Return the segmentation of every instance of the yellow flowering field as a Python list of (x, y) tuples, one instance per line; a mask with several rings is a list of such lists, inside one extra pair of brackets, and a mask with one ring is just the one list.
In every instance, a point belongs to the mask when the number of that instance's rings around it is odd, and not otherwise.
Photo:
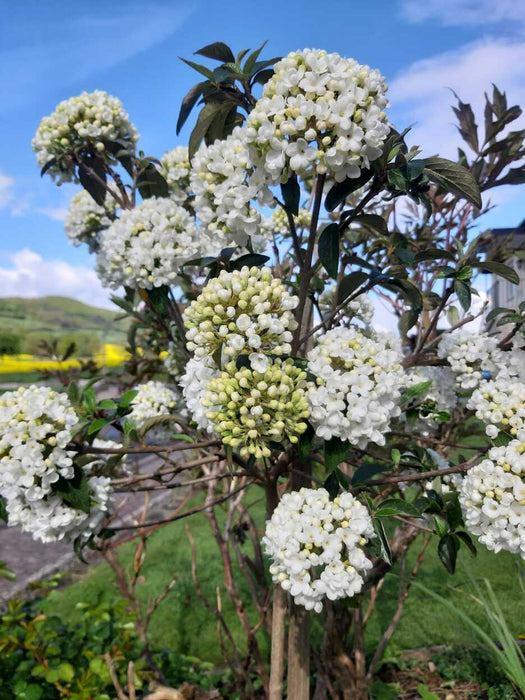
[[(0, 356), (0, 374), (23, 373), (27, 373), (45, 370), (64, 369), (81, 366), (79, 359), (69, 359), (64, 362), (55, 361), (29, 354), (18, 354), (16, 355), (4, 355)], [(104, 344), (101, 349), (93, 358), (97, 365), (104, 367), (110, 367), (117, 366), (123, 363), (129, 356), (124, 347), (114, 344)]]

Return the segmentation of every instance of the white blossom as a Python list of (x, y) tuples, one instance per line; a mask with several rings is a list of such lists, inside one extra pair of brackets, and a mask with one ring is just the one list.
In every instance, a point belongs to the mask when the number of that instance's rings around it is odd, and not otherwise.
[(16, 391), (4, 393), (0, 398), (0, 495), (5, 499), (9, 526), (20, 526), (22, 530), (31, 533), (34, 539), (48, 542), (79, 537), (84, 540), (97, 532), (106, 513), (111, 499), (110, 478), (90, 475), (93, 462), (82, 468), (88, 476), (87, 483), (91, 501), (89, 514), (64, 503), (59, 491), (53, 490), (59, 480), (69, 480), (77, 475), (73, 463), (74, 452), (67, 448), (73, 437), (73, 428), (78, 422), (78, 418), (66, 395), (45, 387), (30, 386)]
[(74, 152), (84, 150), (104, 152), (109, 142), (118, 142), (122, 149), (127, 148), (134, 151), (138, 136), (135, 126), (130, 121), (127, 113), (118, 99), (103, 91), (97, 90), (91, 93), (84, 92), (80, 95), (61, 102), (52, 114), (42, 119), (32, 143), (40, 168), (47, 166), (47, 173), (59, 184), (78, 180), (72, 167), (68, 167), (67, 160)]
[(102, 206), (97, 203), (87, 191), (83, 190), (72, 197), (64, 226), (66, 234), (73, 245), (78, 246), (83, 243), (87, 244), (91, 253), (97, 249), (101, 231), (109, 227), (116, 217), (116, 200), (108, 193)]
[(183, 314), (187, 331), (187, 346), (198, 358), (214, 354), (220, 347), (229, 358), (242, 352), (270, 352), (276, 355), (288, 354), (291, 349), (292, 332), (297, 326), (292, 313), (298, 302), (298, 298), (288, 293), (280, 279), (273, 277), (270, 268), (245, 267), (238, 271), (228, 272), (222, 271), (218, 277), (210, 280), (196, 300), (192, 301)]
[(150, 289), (164, 285), (173, 285), (176, 281), (181, 265), (200, 254), (203, 242), (191, 216), (185, 209), (169, 198), (151, 197), (133, 209), (123, 211), (120, 217), (103, 233), (96, 264), (97, 273), (104, 285), (114, 288), (124, 285), (135, 288)]
[(509, 433), (520, 441), (525, 443), (525, 383), (519, 379), (509, 378), (505, 374), (501, 374), (494, 380), (481, 382), (478, 389), (474, 391), (467, 404), (467, 408), (474, 411), (477, 418), (486, 424), (486, 432), (489, 437), (495, 438), (501, 430)]
[[(369, 326), (374, 315), (374, 306), (373, 302), (367, 294), (360, 294), (353, 300), (345, 305), (342, 318), (339, 320), (340, 325), (346, 326), (357, 321), (361, 321), (365, 326)], [(330, 289), (323, 292), (319, 299), (319, 306), (323, 315), (329, 314), (334, 309), (337, 304), (334, 304), (335, 290)]]
[(498, 346), (498, 339), (485, 333), (473, 334), (460, 328), (448, 333), (444, 334), (439, 343), (437, 353), (440, 358), (446, 359), (455, 374), (458, 385), (465, 390), (475, 388), (484, 379), (489, 379), (497, 375), (505, 363), (505, 354)]
[(316, 173), (327, 173), (339, 182), (348, 177), (358, 178), (360, 171), (380, 156), (383, 143), (389, 131), (384, 108), (388, 106), (385, 81), (378, 71), (336, 54), (314, 49), (293, 52), (274, 65), (274, 74), (263, 88), (263, 94), (248, 117), (246, 130), (250, 155), (256, 167), (255, 180), (274, 185), (287, 181), (291, 173), (306, 174), (315, 164)]
[(460, 489), (460, 500), (467, 529), (479, 537), (480, 541), (490, 550), (496, 552), (504, 550), (519, 554), (525, 559), (525, 445), (518, 440), (514, 440), (505, 447), (493, 447), (488, 454), (488, 458), (468, 471), (463, 480)]
[[(143, 428), (148, 420), (153, 418), (166, 417), (174, 413), (178, 402), (178, 395), (174, 390), (159, 381), (150, 380), (136, 386), (137, 394), (130, 403), (131, 411), (127, 417), (139, 429)], [(165, 442), (173, 432), (173, 421), (164, 424), (158, 424), (147, 431), (148, 438), (154, 442)]]
[[(197, 217), (208, 234), (209, 244), (208, 252), (212, 255), (219, 253), (222, 248), (233, 246), (245, 246), (250, 236), (264, 236), (265, 231), (261, 226), (261, 214), (251, 205), (251, 201), (261, 196), (259, 188), (249, 182), (249, 177), (252, 167), (245, 141), (245, 130), (237, 126), (232, 133), (223, 140), (216, 140), (213, 144), (201, 146), (193, 158), (190, 179), (190, 187), (195, 196), (194, 206)], [(266, 194), (266, 204), (272, 200)]]
[(362, 548), (369, 538), (374, 536), (372, 521), (367, 509), (347, 491), (332, 500), (325, 488), (317, 489), (303, 488), (299, 491), (284, 494), (266, 525), (266, 531), (262, 541), (267, 554), (272, 560), (270, 571), (274, 582), (280, 584), (294, 599), (295, 603), (315, 612), (321, 612), (323, 599), (335, 600), (356, 595), (361, 591), (366, 571), (372, 568), (372, 563), (366, 556)]
[(160, 160), (160, 166), (161, 173), (166, 180), (169, 188), (171, 198), (179, 204), (183, 204), (190, 193), (190, 175), (191, 167), (189, 159), (188, 150), (187, 146), (178, 146), (164, 154)]
[(379, 334), (373, 338), (368, 338), (359, 329), (336, 327), (320, 337), (317, 345), (308, 354), (308, 369), (317, 379), (317, 386), (309, 391), (310, 419), (317, 435), (326, 440), (337, 437), (363, 448), (370, 441), (380, 445), (385, 445), (385, 436), (392, 418), (400, 414), (399, 399), (404, 381), (404, 374), (401, 364), (402, 357), (399, 342), (395, 337), (388, 334)]
[(214, 428), (213, 424), (206, 415), (211, 409), (203, 405), (207, 392), (207, 386), (209, 381), (217, 376), (219, 371), (209, 355), (199, 359), (191, 358), (186, 365), (185, 371), (180, 380), (179, 385), (181, 386), (183, 397), (189, 412), (192, 418), (197, 424), (199, 428), (211, 433), (213, 432)]

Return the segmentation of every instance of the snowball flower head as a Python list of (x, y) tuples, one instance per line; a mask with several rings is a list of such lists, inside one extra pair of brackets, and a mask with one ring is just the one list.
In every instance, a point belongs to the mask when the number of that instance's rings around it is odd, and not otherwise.
[[(262, 225), (262, 229), (270, 236), (276, 236), (280, 235), (285, 236), (290, 235), (290, 225), (285, 210), (281, 207), (277, 207), (269, 218), (263, 220)], [(293, 218), (296, 230), (308, 228), (311, 223), (311, 212), (307, 209), (299, 209), (298, 214), (293, 216)]]
[(503, 447), (493, 447), (488, 454), (488, 458), (468, 471), (463, 480), (460, 489), (460, 500), (467, 529), (474, 534), (479, 536), (479, 540), (490, 550), (496, 552), (503, 550), (520, 554), (525, 560), (525, 444), (516, 440)]
[(268, 184), (286, 182), (292, 173), (303, 175), (314, 169), (319, 173), (327, 173), (339, 182), (348, 177), (357, 178), (361, 171), (380, 156), (383, 143), (389, 131), (384, 108), (388, 106), (385, 81), (378, 71), (336, 54), (314, 49), (293, 52), (275, 64), (274, 74), (263, 88), (263, 94), (248, 117), (246, 129), (250, 155), (258, 171)]
[[(347, 326), (351, 323), (355, 323), (360, 320), (366, 326), (370, 325), (374, 314), (374, 306), (373, 302), (367, 294), (360, 294), (353, 300), (346, 305), (343, 311), (344, 315), (340, 322), (341, 325)], [(324, 291), (320, 297), (319, 302), (320, 308), (323, 315), (331, 312), (335, 307), (334, 302), (334, 289)]]
[(213, 422), (206, 416), (211, 409), (204, 405), (208, 384), (211, 379), (217, 377), (219, 371), (210, 356), (206, 356), (201, 358), (191, 358), (188, 362), (179, 384), (182, 389), (183, 397), (189, 412), (193, 420), (197, 423), (198, 427), (210, 433), (214, 430)]
[(365, 506), (354, 498), (349, 492), (344, 492), (332, 500), (325, 488), (315, 489), (303, 488), (299, 491), (284, 494), (266, 525), (266, 532), (262, 541), (267, 554), (272, 560), (270, 571), (274, 582), (290, 593), (296, 604), (319, 613), (324, 599), (335, 600), (354, 596), (362, 590), (365, 572), (373, 567), (362, 549), (368, 539), (374, 536), (372, 520)]
[[(0, 495), (5, 499), (9, 526), (19, 526), (41, 542), (51, 542), (63, 539), (86, 539), (97, 531), (103, 519), (110, 500), (109, 478), (89, 476), (87, 483), (91, 498), (89, 513), (69, 506), (62, 497), (64, 482), (79, 476), (79, 468), (74, 466), (72, 458), (75, 453), (66, 449), (73, 436), (73, 428), (79, 422), (66, 394), (44, 387), (31, 386), (17, 391), (4, 393), (0, 398)], [(89, 465), (82, 470), (89, 475)]]
[(92, 154), (104, 152), (109, 143), (118, 142), (119, 150), (127, 149), (134, 152), (138, 136), (135, 126), (130, 121), (127, 113), (118, 99), (103, 91), (97, 90), (90, 93), (84, 92), (80, 95), (61, 102), (51, 115), (43, 118), (32, 141), (32, 147), (36, 154), (38, 163), (41, 168), (47, 166), (46, 172), (59, 184), (66, 182), (77, 181), (73, 165), (73, 153), (84, 152)]
[[(214, 242), (217, 254), (222, 248), (238, 245), (246, 245), (249, 236), (262, 234), (260, 213), (251, 206), (251, 200), (263, 197), (258, 187), (250, 183), (249, 178), (252, 168), (245, 140), (245, 130), (237, 126), (225, 140), (217, 140), (212, 144), (201, 146), (193, 158), (190, 179), (190, 189), (195, 195), (194, 206), (197, 217), (209, 234), (214, 234), (210, 240)], [(272, 198), (265, 192), (268, 204)]]
[(116, 203), (113, 197), (107, 194), (103, 206), (96, 203), (87, 191), (83, 190), (72, 197), (64, 226), (66, 234), (73, 245), (78, 246), (83, 243), (87, 244), (91, 252), (96, 251), (98, 247), (101, 231), (109, 227), (116, 217)]
[(292, 331), (298, 326), (292, 313), (299, 300), (287, 292), (280, 279), (274, 278), (269, 268), (244, 267), (239, 271), (228, 272), (222, 271), (218, 277), (210, 280), (196, 300), (192, 301), (183, 313), (187, 334), (187, 346), (198, 358), (213, 354), (221, 347), (227, 356), (234, 356), (244, 351), (270, 352), (276, 355), (288, 354), (291, 350)]
[(357, 328), (336, 327), (320, 337), (317, 346), (308, 353), (308, 370), (317, 377), (317, 386), (310, 389), (308, 397), (311, 414), (310, 420), (318, 436), (326, 440), (337, 437), (363, 448), (370, 441), (380, 445), (385, 445), (385, 436), (392, 418), (400, 414), (399, 399), (404, 380), (404, 374), (401, 364), (402, 357), (399, 342), (393, 335), (379, 334), (372, 338), (367, 337)]
[(474, 388), (485, 378), (497, 375), (505, 363), (505, 354), (498, 347), (498, 338), (490, 337), (487, 333), (473, 334), (459, 328), (450, 333), (444, 334), (439, 343), (437, 353), (440, 358), (446, 359), (455, 374), (458, 386), (465, 390)]
[[(152, 380), (136, 386), (137, 393), (130, 403), (131, 411), (128, 417), (139, 429), (144, 427), (147, 420), (153, 418), (162, 416), (166, 417), (173, 413), (177, 405), (177, 401), (178, 397), (176, 392), (161, 382)], [(172, 432), (169, 428), (164, 425), (158, 425), (147, 431), (149, 438), (153, 441), (158, 442), (162, 442), (168, 439)]]
[(500, 375), (494, 380), (481, 382), (479, 388), (474, 391), (467, 404), (467, 408), (474, 411), (477, 418), (486, 424), (486, 432), (489, 437), (495, 438), (502, 429), (525, 444), (525, 385), (522, 381), (507, 377), (505, 374)]
[(195, 257), (201, 251), (198, 231), (192, 218), (186, 210), (171, 199), (151, 197), (133, 209), (123, 211), (120, 217), (103, 234), (97, 259), (96, 270), (104, 285), (114, 288), (124, 285), (135, 288), (150, 289), (164, 285), (171, 285), (176, 281), (181, 265)]
[(306, 373), (294, 365), (291, 359), (284, 361), (278, 358), (268, 362), (264, 371), (260, 371), (247, 367), (238, 368), (235, 361), (227, 363), (224, 370), (208, 382), (206, 395), (202, 405), (212, 409), (207, 414), (207, 418), (214, 424), (215, 430), (221, 437), (223, 442), (237, 450), (242, 456), (269, 457), (271, 453), (267, 443), (271, 441), (279, 443), (285, 439), (292, 443), (297, 443), (299, 435), (306, 431), (307, 425), (304, 420), (308, 418), (309, 412), (306, 397)]
[(179, 204), (183, 204), (187, 198), (190, 192), (190, 173), (191, 167), (189, 159), (188, 150), (187, 146), (178, 146), (164, 154), (160, 160), (160, 166), (161, 173), (166, 180), (170, 191), (171, 198)]

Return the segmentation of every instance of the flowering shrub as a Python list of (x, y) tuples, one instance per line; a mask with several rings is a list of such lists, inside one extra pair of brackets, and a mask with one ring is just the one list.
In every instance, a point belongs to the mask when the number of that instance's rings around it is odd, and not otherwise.
[(174, 201), (168, 198), (150, 198), (132, 210), (124, 211), (119, 219), (112, 224), (103, 234), (97, 260), (97, 272), (105, 285), (115, 288), (124, 285), (149, 289), (174, 283), (181, 266), (199, 252), (199, 242), (197, 230), (188, 212)]
[[(0, 451), (2, 468), (0, 472), (0, 495), (4, 498), (10, 526), (20, 525), (23, 531), (31, 532), (35, 538), (45, 542), (57, 541), (64, 538), (75, 539), (78, 535), (85, 539), (98, 530), (109, 506), (111, 489), (109, 477), (89, 476), (89, 466), (81, 470), (73, 464), (74, 452), (66, 449), (72, 438), (72, 430), (79, 420), (66, 395), (43, 387), (30, 386), (26, 389), (22, 388), (15, 392), (6, 392), (0, 399)], [(71, 480), (76, 485), (81, 483), (84, 497), (68, 503), (68, 484)]]
[[(467, 325), (481, 315), (470, 305), (480, 269), (517, 284), (520, 279), (488, 232), (474, 239), (472, 232), (489, 208), (481, 194), (502, 185), (524, 182), (524, 132), (507, 130), (520, 113), (496, 87), (486, 101), (483, 134), (468, 103), (454, 107), (465, 146), (460, 163), (439, 157), (421, 157), (433, 144), (413, 145), (387, 121), (387, 85), (379, 72), (348, 58), (316, 49), (302, 49), (279, 59), (261, 59), (262, 48), (235, 55), (225, 43), (215, 42), (196, 53), (220, 64), (213, 70), (191, 61), (201, 79), (184, 98), (177, 126), (179, 132), (194, 108), (200, 109), (188, 146), (178, 146), (158, 160), (136, 149), (137, 135), (118, 101), (98, 92), (67, 101), (43, 122), (33, 142), (40, 165), (58, 182), (80, 181), (86, 192), (68, 223), (68, 235), (97, 249), (96, 269), (104, 284), (125, 293), (114, 301), (130, 317), (129, 358), (118, 379), (126, 390), (120, 398), (98, 400), (93, 386), (70, 386), (71, 426), (63, 428), (41, 407), (48, 431), (27, 431), (24, 408), (10, 407), (0, 480), (11, 524), (55, 501), (57, 484), (67, 482), (75, 503), (89, 495), (85, 511), (67, 503), (63, 487), (55, 508), (63, 509), (51, 537), (74, 533), (77, 541), (110, 552), (108, 527), (95, 537), (113, 485), (137, 493), (189, 485), (196, 489), (221, 554), (226, 590), (247, 640), (243, 659), (222, 613), (222, 601), (202, 599), (216, 617), (239, 697), (255, 697), (254, 674), (271, 700), (283, 698), (284, 630), (288, 628), (288, 697), (306, 700), (311, 646), (306, 610), (323, 611), (323, 645), (316, 650), (319, 682), (336, 695), (364, 699), (433, 534), (442, 563), (452, 575), (459, 555), (476, 549), (473, 535), (493, 550), (505, 549), (523, 555), (523, 494), (525, 339), (525, 306), (493, 309), (481, 322), (489, 330), (473, 334)], [(366, 658), (364, 636), (377, 596), (389, 594), (382, 579), (396, 560), (404, 569), (410, 547), (419, 548), (411, 574), (401, 576), (397, 610), (370, 659)], [(243, 495), (257, 485), (264, 494), (268, 523), (263, 541)], [(154, 453), (163, 465), (133, 473), (113, 464), (129, 451)], [(167, 520), (148, 521), (144, 510), (128, 597), (138, 578), (148, 535)], [(397, 318), (397, 333), (383, 333), (373, 313), (379, 301)], [(269, 673), (259, 641), (262, 627), (274, 635)], [(122, 434), (121, 447), (104, 445), (110, 428)], [(248, 616), (243, 596), (248, 589), (260, 619)], [(273, 599), (261, 546), (272, 560)], [(249, 585), (240, 587), (233, 572), (236, 563)], [(50, 520), (31, 530), (48, 537)], [(405, 213), (401, 227), (395, 206), (400, 199)], [(177, 520), (197, 511), (191, 508), (174, 516)], [(191, 571), (199, 592), (197, 561)], [(345, 645), (354, 624), (352, 649)]]
[(98, 90), (91, 93), (84, 92), (80, 95), (61, 102), (52, 115), (43, 118), (31, 143), (36, 154), (38, 163), (58, 184), (78, 180), (70, 171), (68, 160), (80, 150), (91, 147), (103, 154), (109, 141), (120, 143), (121, 148), (129, 147), (133, 150), (139, 135), (119, 100), (103, 91)]
[(115, 218), (116, 202), (111, 196), (107, 195), (103, 205), (98, 205), (86, 191), (82, 190), (72, 198), (64, 226), (66, 234), (73, 245), (78, 246), (85, 242), (91, 250), (97, 250), (101, 230), (109, 227)]
[(321, 612), (323, 599), (335, 600), (346, 597), (351, 597), (360, 592), (363, 584), (363, 575), (373, 566), (362, 549), (368, 538), (374, 536), (372, 521), (365, 507), (347, 491), (331, 500), (326, 489), (310, 489), (304, 488), (299, 491), (285, 494), (268, 522), (263, 540), (268, 555), (273, 561), (270, 571), (275, 582), (279, 584), (293, 596), (296, 603), (316, 612)]
[(400, 391), (404, 381), (399, 344), (395, 338), (387, 335), (368, 338), (357, 329), (335, 328), (321, 337), (318, 345), (308, 355), (308, 370), (317, 377), (318, 387), (310, 390), (308, 396), (311, 413), (311, 421), (318, 436), (328, 440), (335, 436), (363, 448), (370, 441), (385, 444), (385, 433), (388, 429), (390, 419), (400, 413), (399, 401)]

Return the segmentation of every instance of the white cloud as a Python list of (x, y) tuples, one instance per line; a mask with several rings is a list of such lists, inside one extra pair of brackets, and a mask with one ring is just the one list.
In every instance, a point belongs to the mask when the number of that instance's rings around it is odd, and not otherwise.
[(72, 297), (90, 305), (115, 309), (109, 300), (110, 292), (102, 287), (93, 269), (85, 266), (74, 266), (62, 260), (45, 260), (38, 254), (27, 247), (9, 255), (10, 266), (0, 267), (0, 297), (12, 296), (31, 297), (39, 297), (51, 295)]
[(429, 20), (441, 22), (444, 26), (471, 25), (481, 24), (485, 25), (503, 22), (525, 22), (525, 5), (522, 0), (401, 0), (401, 12), (404, 18), (412, 22), (421, 22)]
[(13, 201), (14, 197), (13, 186), (15, 180), (11, 177), (0, 173), (0, 209), (6, 208)]
[(68, 208), (54, 208), (42, 208), (36, 209), (37, 213), (45, 216), (50, 219), (54, 221), (64, 222), (67, 216), (68, 212)]

